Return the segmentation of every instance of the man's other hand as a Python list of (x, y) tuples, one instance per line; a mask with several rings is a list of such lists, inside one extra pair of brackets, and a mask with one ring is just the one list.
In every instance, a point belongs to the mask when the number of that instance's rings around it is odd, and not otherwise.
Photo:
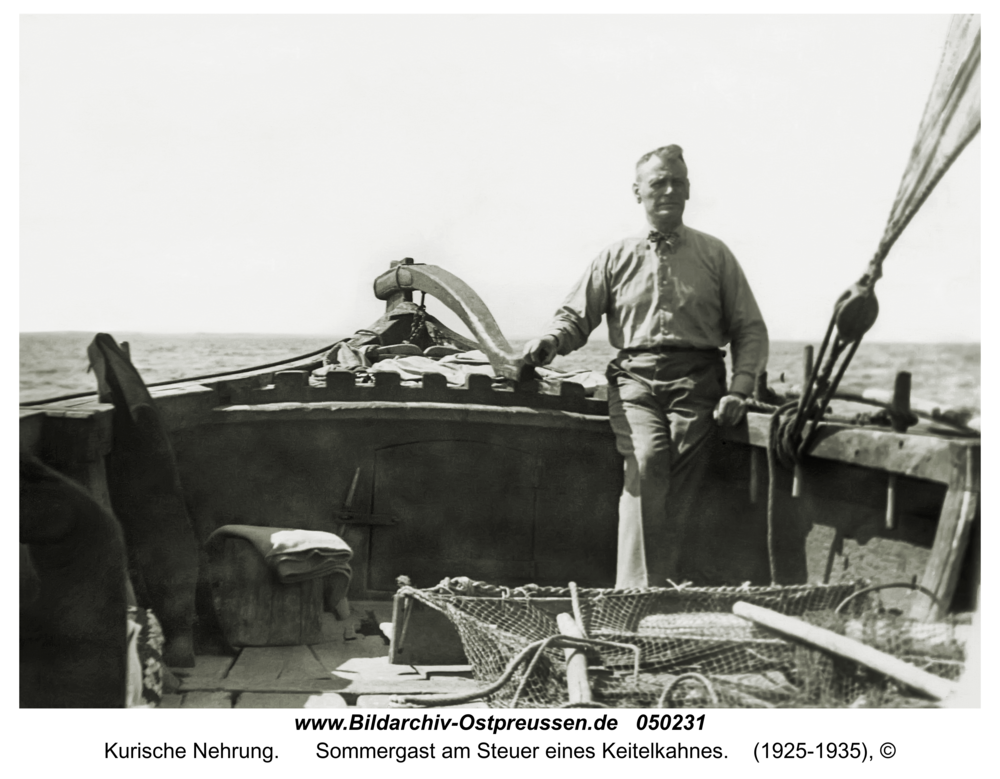
[(523, 356), (527, 364), (533, 366), (543, 366), (549, 364), (556, 357), (558, 348), (558, 343), (555, 336), (547, 335), (540, 338), (533, 339), (524, 345)]
[(723, 426), (733, 426), (739, 424), (743, 419), (746, 413), (746, 407), (745, 400), (741, 395), (735, 394), (727, 394), (721, 398), (714, 412), (714, 417), (718, 425)]

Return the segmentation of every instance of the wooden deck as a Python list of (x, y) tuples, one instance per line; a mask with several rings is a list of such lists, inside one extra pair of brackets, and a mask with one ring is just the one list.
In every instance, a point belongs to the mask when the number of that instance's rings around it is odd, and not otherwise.
[[(389, 645), (382, 635), (363, 635), (356, 632), (360, 621), (372, 611), (379, 623), (391, 622), (392, 602), (353, 602), (351, 618), (339, 622), (332, 614), (323, 614), (323, 642), (306, 646), (245, 647), (235, 657), (226, 655), (200, 655), (193, 669), (171, 669), (180, 681), (178, 692), (164, 695), (161, 708), (391, 708), (394, 695), (458, 693), (477, 689), (469, 666), (414, 666), (389, 663)], [(466, 703), (461, 708), (486, 708), (484, 701)]]

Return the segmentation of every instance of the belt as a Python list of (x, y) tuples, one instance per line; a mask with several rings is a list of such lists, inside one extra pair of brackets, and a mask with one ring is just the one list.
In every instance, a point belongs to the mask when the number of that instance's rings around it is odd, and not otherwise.
[(718, 354), (724, 357), (725, 353), (722, 349), (714, 348), (699, 348), (687, 346), (665, 344), (663, 345), (632, 349), (625, 349), (620, 352), (621, 355), (625, 355), (631, 357), (643, 354), (668, 354), (691, 353), (701, 353), (707, 356), (714, 354)]

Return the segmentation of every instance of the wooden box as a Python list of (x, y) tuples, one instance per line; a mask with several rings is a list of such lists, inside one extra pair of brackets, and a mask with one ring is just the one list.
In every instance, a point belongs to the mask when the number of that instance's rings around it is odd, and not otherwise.
[(227, 538), (210, 550), (209, 573), (215, 611), (227, 641), (233, 647), (256, 646), (281, 646), (317, 643), (322, 640), (323, 578), (315, 578), (293, 584), (282, 584), (249, 541), (237, 538)]

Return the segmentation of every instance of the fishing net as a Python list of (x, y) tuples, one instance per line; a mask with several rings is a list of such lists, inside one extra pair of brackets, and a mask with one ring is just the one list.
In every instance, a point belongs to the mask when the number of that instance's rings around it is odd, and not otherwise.
[[(966, 625), (916, 623), (881, 606), (879, 595), (860, 583), (756, 587), (676, 587), (633, 590), (578, 589), (575, 607), (585, 628), (586, 642), (568, 643), (585, 650), (594, 703), (611, 707), (821, 707), (913, 705), (914, 700), (884, 677), (857, 664), (795, 642), (731, 613), (738, 600), (769, 609), (847, 635), (946, 679), (957, 679), (964, 667)], [(556, 707), (568, 705), (565, 640), (561, 640), (556, 614), (574, 612), (570, 589), (529, 585), (512, 589), (455, 577), (426, 590), (403, 586), (398, 594), (417, 601), (446, 614), (457, 630), (476, 679), (489, 691), (485, 698), (491, 707)]]

